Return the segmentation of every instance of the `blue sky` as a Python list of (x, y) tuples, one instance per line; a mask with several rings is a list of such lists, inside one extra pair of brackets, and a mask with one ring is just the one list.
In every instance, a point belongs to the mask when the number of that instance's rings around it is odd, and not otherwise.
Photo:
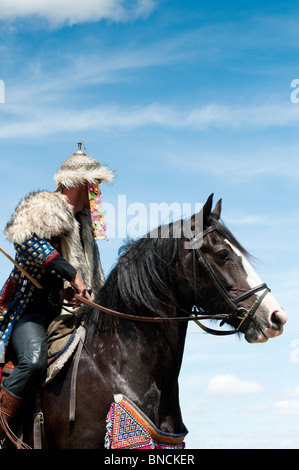
[[(266, 1), (262, 2), (167, 0), (102, 0), (37, 2), (32, 0), (0, 0), (0, 79), (5, 83), (5, 102), (0, 104), (1, 181), (0, 192), (0, 245), (12, 255), (13, 250), (3, 235), (4, 227), (19, 200), (31, 191), (39, 189), (55, 190), (53, 176), (63, 160), (73, 153), (79, 140), (84, 140), (87, 153), (116, 170), (117, 178), (112, 186), (102, 188), (103, 201), (117, 206), (118, 196), (125, 195), (128, 206), (137, 202), (148, 208), (151, 203), (203, 203), (213, 191), (216, 200), (223, 197), (223, 219), (242, 243), (256, 258), (256, 269), (288, 313), (289, 319), (283, 335), (262, 345), (251, 345), (234, 337), (220, 338), (203, 334), (194, 325), (189, 328), (180, 383), (182, 412), (189, 432), (186, 445), (191, 448), (299, 448), (299, 367), (296, 350), (299, 346), (299, 324), (297, 314), (298, 276), (298, 259), (299, 105), (291, 101), (291, 82), (299, 76), (298, 4), (294, 1)], [(106, 275), (116, 261), (122, 238), (113, 238), (108, 242), (98, 242)], [(3, 283), (10, 270), (8, 262), (2, 258), (0, 266), (0, 279)]]

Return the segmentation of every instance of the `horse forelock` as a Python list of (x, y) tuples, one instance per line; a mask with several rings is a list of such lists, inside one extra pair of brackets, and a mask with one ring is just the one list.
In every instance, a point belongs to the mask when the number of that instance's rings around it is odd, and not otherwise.
[(230, 242), (237, 248), (239, 249), (241, 253), (245, 255), (248, 258), (252, 258), (252, 257), (248, 251), (244, 248), (236, 238), (230, 231), (226, 226), (223, 221), (216, 220), (212, 215), (209, 220), (210, 224), (210, 225), (214, 226), (216, 230), (218, 230), (220, 234)]

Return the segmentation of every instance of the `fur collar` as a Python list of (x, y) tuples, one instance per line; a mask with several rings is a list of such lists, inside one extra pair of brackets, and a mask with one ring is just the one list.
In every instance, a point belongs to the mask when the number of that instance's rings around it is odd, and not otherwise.
[(58, 192), (39, 191), (30, 194), (19, 203), (13, 215), (5, 228), (5, 235), (12, 243), (20, 244), (35, 234), (41, 238), (50, 239), (55, 236), (66, 235), (74, 230), (75, 223), (76, 223), (71, 205), (67, 201), (67, 197)]
[[(39, 191), (30, 194), (20, 202), (5, 229), (5, 234), (10, 241), (16, 244), (21, 244), (27, 239), (31, 237), (35, 234), (40, 238), (49, 240), (53, 237), (59, 237), (61, 244), (61, 254), (80, 274), (85, 284), (93, 289), (93, 297), (95, 298), (99, 289), (104, 284), (104, 276), (101, 264), (97, 245), (93, 237), (90, 213), (88, 209), (84, 209), (78, 214), (81, 224), (81, 235), (80, 232), (80, 225), (74, 216), (72, 207), (67, 201), (67, 197), (58, 192)], [(83, 252), (81, 237), (85, 248)]]

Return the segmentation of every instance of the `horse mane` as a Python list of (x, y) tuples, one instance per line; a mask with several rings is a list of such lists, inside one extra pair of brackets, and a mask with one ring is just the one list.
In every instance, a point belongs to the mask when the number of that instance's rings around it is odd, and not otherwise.
[[(182, 253), (182, 219), (167, 225), (163, 225), (136, 241), (129, 239), (119, 251), (119, 259), (109, 275), (99, 294), (98, 303), (109, 308), (134, 315), (166, 317), (169, 307), (176, 307), (176, 286), (179, 271), (184, 276), (184, 267)], [(213, 225), (226, 238), (248, 257), (249, 255), (223, 223), (210, 216), (207, 226)], [(115, 326), (116, 317), (109, 317)], [(110, 321), (106, 318), (105, 323)]]
[(176, 301), (173, 287), (177, 273), (173, 266), (175, 259), (183, 269), (181, 247), (181, 220), (161, 227), (141, 238), (136, 241), (130, 240), (118, 251), (120, 255), (117, 263), (112, 270), (100, 292), (98, 301), (104, 305), (116, 310), (121, 308), (125, 312), (137, 315), (147, 316), (166, 316), (167, 307), (174, 305)]

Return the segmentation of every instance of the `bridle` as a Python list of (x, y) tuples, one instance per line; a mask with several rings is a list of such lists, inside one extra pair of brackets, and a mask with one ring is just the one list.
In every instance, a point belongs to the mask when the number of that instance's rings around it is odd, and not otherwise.
[[(265, 283), (251, 289), (234, 298), (231, 297), (219, 279), (218, 279), (202, 251), (198, 246), (198, 243), (191, 233), (189, 227), (185, 227), (189, 230), (189, 242), (192, 246), (193, 258), (193, 282), (194, 286), (195, 300), (191, 315), (188, 317), (147, 317), (131, 315), (113, 310), (95, 303), (77, 294), (74, 295), (75, 298), (83, 303), (104, 313), (129, 320), (136, 321), (156, 323), (160, 323), (170, 321), (193, 321), (207, 333), (223, 336), (235, 334), (239, 332), (242, 325), (247, 321), (248, 325), (245, 331), (246, 332), (251, 322), (254, 321), (254, 315), (256, 311), (266, 295), (271, 291)], [(197, 307), (196, 294), (197, 290), (196, 283), (196, 261), (204, 269), (210, 278), (213, 285), (216, 289), (229, 308), (230, 313), (220, 314), (212, 314)], [(224, 323), (235, 319), (240, 320), (239, 324), (235, 330), (224, 331), (211, 329), (202, 324), (200, 320), (208, 319), (217, 320), (221, 320), (220, 327)], [(258, 292), (263, 290), (264, 291), (260, 297), (254, 302), (250, 308), (240, 307), (238, 304)], [(222, 236), (226, 236), (215, 226), (211, 226), (202, 233), (202, 239), (211, 232), (218, 231)]]
[[(265, 297), (270, 291), (267, 285), (263, 283), (249, 290), (234, 298), (231, 297), (228, 292), (215, 274), (208, 261), (201, 250), (198, 246), (198, 240), (192, 236), (191, 231), (187, 225), (187, 230), (189, 230), (189, 242), (192, 246), (193, 258), (193, 278), (195, 298), (193, 309), (193, 313), (198, 317), (202, 319), (210, 318), (211, 319), (222, 320), (220, 326), (225, 322), (236, 319), (241, 321), (235, 330), (229, 331), (221, 331), (208, 328), (196, 319), (196, 322), (205, 332), (216, 335), (231, 335), (239, 332), (243, 324), (248, 321), (246, 332), (253, 319), (255, 313)], [(196, 260), (208, 275), (211, 280), (213, 285), (229, 308), (231, 313), (216, 315), (207, 315), (208, 312), (198, 308), (197, 306), (196, 267)], [(257, 298), (250, 308), (240, 307), (238, 304), (259, 291), (264, 291), (258, 299)], [(221, 230), (212, 225), (205, 230), (202, 235), (202, 240), (207, 235), (215, 231), (225, 237)]]
[[(265, 283), (251, 289), (234, 298), (231, 297), (214, 272), (202, 251), (198, 246), (198, 240), (194, 237), (188, 224), (185, 224), (184, 229), (189, 231), (187, 241), (192, 245), (193, 259), (193, 279), (195, 300), (191, 315), (182, 317), (147, 317), (128, 314), (116, 311), (100, 305), (80, 295), (75, 293), (74, 289), (70, 287), (61, 291), (62, 298), (68, 300), (75, 299), (88, 306), (107, 314), (128, 320), (146, 322), (157, 323), (179, 321), (185, 322), (193, 321), (199, 325), (205, 332), (216, 335), (231, 335), (239, 332), (241, 327), (245, 321), (249, 321), (245, 333), (253, 320), (254, 322), (254, 314), (265, 297), (270, 290)], [(213, 285), (227, 305), (231, 313), (219, 314), (212, 314), (197, 307), (196, 264), (196, 260), (206, 272), (210, 278)], [(206, 319), (221, 320), (220, 327), (226, 322), (237, 319), (240, 320), (238, 327), (234, 330), (227, 331), (215, 330), (208, 328), (199, 321), (199, 317), (202, 320)], [(45, 289), (36, 280), (1, 248), (0, 251), (39, 289)], [(240, 302), (262, 290), (264, 291), (249, 309), (238, 306)], [(201, 233), (202, 239), (210, 233), (216, 231), (225, 237), (221, 230), (212, 225)]]

